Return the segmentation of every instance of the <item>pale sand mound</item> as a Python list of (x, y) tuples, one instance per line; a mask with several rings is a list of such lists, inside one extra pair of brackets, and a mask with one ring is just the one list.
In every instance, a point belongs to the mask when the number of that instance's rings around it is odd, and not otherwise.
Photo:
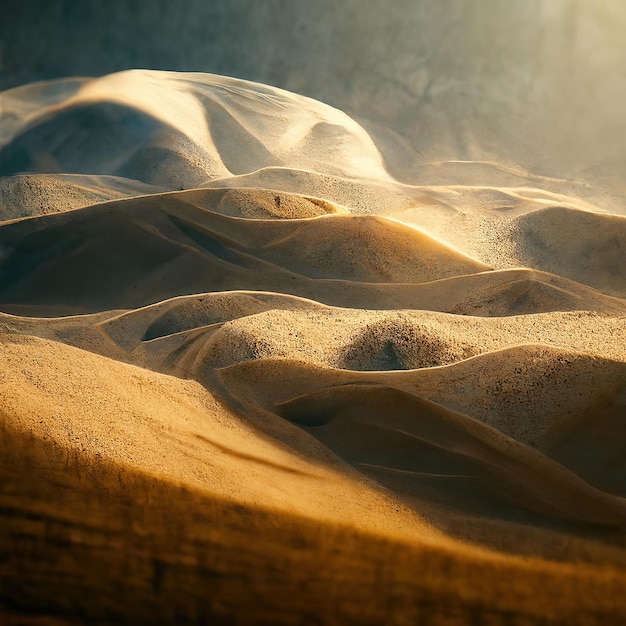
[(610, 216), (558, 207), (550, 207), (517, 218), (514, 223), (512, 237), (516, 247), (516, 255), (522, 264), (536, 267), (589, 284), (607, 293), (625, 297), (626, 293), (626, 274), (620, 270), (626, 259), (626, 216)]
[(580, 183), (548, 178), (497, 162), (447, 161), (413, 167), (411, 154), (380, 131), (376, 140), (359, 123), (334, 108), (275, 88), (219, 76), (134, 70), (97, 79), (71, 79), (21, 87), (0, 96), (0, 623), (417, 624), (619, 624), (625, 622), (626, 522), (626, 329), (624, 211), (619, 198)]
[[(318, 102), (280, 90), (230, 78), (203, 74), (187, 74), (134, 70), (86, 81), (64, 101), (45, 95), (37, 97), (43, 106), (12, 122), (4, 140), (11, 139), (0, 152), (0, 176), (27, 170), (108, 174), (130, 177), (152, 184), (192, 187), (207, 179), (226, 175), (247, 173), (263, 167), (284, 165), (332, 174), (388, 179), (380, 154), (367, 132), (343, 112)], [(11, 91), (12, 101), (31, 98), (32, 88), (26, 87), (23, 95), (18, 88)], [(58, 93), (58, 85), (48, 84), (50, 91)]]
[(179, 297), (114, 317), (104, 325), (106, 332), (114, 338), (123, 341), (135, 338), (134, 346), (141, 341), (148, 341), (162, 337), (221, 323), (267, 311), (272, 311), (277, 309), (292, 310), (323, 309), (324, 306), (314, 301), (272, 292), (240, 292), (232, 291)]
[(224, 190), (220, 189), (195, 190), (179, 193), (180, 197), (197, 206), (222, 214), (234, 217), (266, 219), (288, 219), (317, 217), (321, 215), (350, 212), (340, 206), (317, 198), (290, 193), (285, 193), (261, 189), (245, 189), (233, 188)]
[(33, 174), (18, 174), (13, 176), (0, 178), (0, 221), (15, 219), (65, 211), (100, 203), (108, 200), (160, 192), (162, 189), (133, 180), (109, 176), (97, 176), (62, 174), (53, 175)]

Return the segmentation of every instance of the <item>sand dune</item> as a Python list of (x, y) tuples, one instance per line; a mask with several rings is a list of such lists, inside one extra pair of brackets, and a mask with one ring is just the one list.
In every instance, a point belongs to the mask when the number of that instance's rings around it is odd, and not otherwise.
[[(12, 122), (9, 139), (0, 153), (1, 175), (27, 170), (119, 175), (158, 185), (198, 186), (203, 180), (231, 174), (243, 174), (263, 167), (284, 165), (332, 174), (388, 179), (380, 154), (366, 131), (347, 115), (327, 105), (280, 90), (218, 76), (134, 70), (84, 82), (80, 89), (60, 103), (46, 106), (52, 97), (46, 94), (36, 95), (43, 106)], [(49, 83), (49, 90), (58, 94), (58, 84)], [(17, 87), (11, 94), (13, 99), (22, 99)], [(88, 146), (88, 154), (83, 154), (82, 146)]]
[[(82, 211), (43, 217), (35, 221), (24, 220), (0, 226), (0, 244), (4, 250), (3, 269), (5, 280), (0, 298), (12, 311), (21, 305), (42, 306), (46, 304), (51, 312), (70, 314), (104, 309), (137, 307), (170, 297), (198, 292), (238, 289), (259, 289), (312, 297), (319, 291), (326, 292), (319, 299), (343, 304), (348, 299), (343, 291), (370, 292), (362, 283), (419, 282), (447, 277), (456, 270), (465, 273), (480, 271), (485, 266), (451, 250), (410, 228), (372, 217), (353, 218), (359, 223), (347, 222), (338, 216), (328, 225), (322, 217), (313, 222), (242, 220), (207, 212), (173, 195), (155, 199), (151, 197), (87, 208)], [(350, 223), (350, 243), (337, 253), (334, 248)], [(371, 258), (359, 266), (358, 259), (361, 251)], [(94, 282), (96, 273), (102, 277)]]
[[(624, 297), (626, 293), (626, 284), (623, 272), (616, 271), (624, 261), (626, 245), (626, 216), (608, 216), (568, 209), (561, 207), (549, 207), (516, 219), (513, 231), (513, 239), (516, 243), (517, 255), (522, 263), (530, 261), (531, 266), (536, 267), (591, 285), (605, 292)], [(569, 246), (572, 241), (577, 242), (575, 246)]]
[[(229, 385), (234, 384), (234, 396), (243, 393), (251, 402), (259, 393), (262, 398), (269, 397), (272, 403), (285, 401), (289, 381), (307, 393), (313, 393), (330, 384), (348, 384), (380, 382), (421, 395), (451, 408), (468, 414), (517, 440), (540, 448), (557, 433), (579, 424), (586, 414), (591, 422), (595, 413), (602, 415), (607, 407), (616, 416), (620, 414), (623, 401), (624, 363), (546, 346), (525, 345), (491, 352), (447, 366), (419, 370), (362, 372), (344, 371), (307, 362), (281, 357), (262, 359), (247, 358), (226, 367), (220, 377), (228, 375)], [(274, 375), (281, 362), (288, 371), (283, 388), (276, 390), (265, 390), (269, 376)], [(227, 374), (230, 367), (239, 368), (249, 376), (253, 376), (253, 382), (244, 382), (242, 387)], [(518, 419), (522, 412), (526, 420)], [(261, 373), (267, 368), (268, 375)]]
[(0, 619), (12, 623), (236, 623), (621, 624), (626, 618), (623, 588), (626, 566), (626, 307), (624, 210), (608, 192), (492, 161), (448, 161), (408, 167), (405, 151), (334, 108), (275, 88), (225, 77), (141, 70), (92, 79), (71, 79), (20, 87), (1, 94), (0, 199)]
[(0, 215), (6, 220), (43, 215), (48, 213), (65, 211), (100, 203), (108, 200), (160, 192), (159, 188), (128, 179), (106, 176), (88, 176), (69, 174), (48, 175), (36, 174), (17, 174), (9, 177), (0, 178)]
[[(425, 481), (427, 495), (471, 510), (506, 517), (505, 503), (499, 502), (498, 495), (523, 508), (565, 518), (623, 526), (626, 521), (626, 503), (611, 499), (599, 493), (592, 499), (589, 487), (541, 457), (468, 419), (404, 391), (377, 385), (347, 385), (326, 389), (319, 393), (298, 397), (276, 406), (278, 414), (306, 428), (343, 458), (378, 475), (392, 474), (396, 488), (422, 495)], [(436, 482), (444, 483), (437, 490)]]
[[(286, 206), (287, 213), (318, 212), (319, 216), (298, 221), (233, 217), (233, 192), (195, 192), (152, 195), (88, 207), (83, 210), (0, 224), (3, 282), (0, 297), (6, 311), (52, 316), (143, 306), (171, 297), (201, 292), (231, 290), (261, 290), (288, 293), (338, 306), (367, 306), (371, 301), (381, 308), (441, 308), (461, 313), (488, 314), (526, 313), (535, 310), (594, 309), (610, 312), (624, 310), (622, 301), (555, 277), (529, 272), (483, 274), (487, 267), (413, 228), (374, 216), (324, 216), (338, 207), (328, 203), (320, 205), (297, 196), (277, 195), (273, 202)], [(268, 196), (259, 192), (259, 207)], [(447, 278), (453, 282), (435, 283)]]

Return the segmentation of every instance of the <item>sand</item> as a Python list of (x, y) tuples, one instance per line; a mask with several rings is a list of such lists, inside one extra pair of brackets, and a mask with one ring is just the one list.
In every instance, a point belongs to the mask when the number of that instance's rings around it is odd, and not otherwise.
[(389, 149), (347, 114), (311, 99), (260, 84), (215, 75), (136, 70), (94, 79), (65, 79), (20, 87), (1, 93), (0, 206), (0, 621), (9, 624), (207, 623), (284, 624), (619, 624), (626, 621), (626, 276), (626, 217), (583, 186), (488, 162), (431, 164), (398, 181)]

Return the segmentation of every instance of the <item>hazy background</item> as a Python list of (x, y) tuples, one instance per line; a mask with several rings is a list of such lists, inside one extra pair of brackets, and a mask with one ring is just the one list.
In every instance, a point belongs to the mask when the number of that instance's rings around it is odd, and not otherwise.
[(3, 3), (0, 24), (0, 88), (7, 88), (31, 81), (70, 75), (99, 75), (131, 67), (207, 71), (259, 81), (314, 97), (345, 110), (378, 134), (377, 128), (394, 128), (399, 144), (405, 141), (417, 152), (417, 160), (474, 159), (519, 164), (541, 174), (590, 180), (624, 193), (626, 166), (626, 6), (622, 0), (177, 0), (54, 0), (16, 0)]

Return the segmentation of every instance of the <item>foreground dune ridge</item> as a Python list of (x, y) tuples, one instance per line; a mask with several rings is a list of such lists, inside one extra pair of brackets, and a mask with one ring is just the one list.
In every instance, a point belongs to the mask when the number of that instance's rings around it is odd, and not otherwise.
[[(84, 618), (101, 622), (104, 614), (119, 623), (154, 623), (188, 622), (205, 612), (207, 593), (211, 599), (211, 618), (214, 623), (231, 623), (234, 617), (283, 624), (296, 623), (311, 612), (311, 597), (315, 602), (315, 613), (328, 623), (415, 619), (432, 621), (479, 619), (505, 623), (513, 617), (533, 623), (550, 614), (558, 624), (562, 615), (571, 623), (588, 623), (599, 618), (605, 623), (618, 620), (621, 611), (616, 603), (622, 581), (619, 570), (542, 562), (538, 568), (527, 558), (507, 569), (501, 562), (483, 561), (480, 585), (475, 585), (478, 560), (442, 559), (441, 551), (415, 550), (414, 544), (391, 543), (340, 529), (292, 522), (286, 515), (279, 530), (263, 512), (231, 506), (227, 501), (206, 501), (191, 491), (96, 460), (91, 473), (72, 455), (38, 438), (20, 437), (3, 428), (2, 441), (8, 445), (7, 472), (31, 497), (11, 521), (17, 521), (16, 530), (30, 524), (31, 536), (38, 536), (31, 520), (46, 520), (48, 539), (42, 549), (29, 552), (29, 563), (38, 568), (39, 560), (58, 557), (62, 576), (72, 572), (63, 535), (71, 508), (57, 509), (54, 496), (61, 496), (66, 504), (82, 510), (81, 525), (74, 531), (84, 547), (81, 554), (102, 564), (105, 570), (86, 570), (75, 591), (60, 579), (50, 579), (49, 592), (42, 603), (41, 578), (33, 588), (14, 588), (15, 577), (10, 577), (8, 588), (29, 603), (29, 615), (46, 614), (68, 615), (79, 610)], [(134, 495), (131, 506), (128, 499), (108, 499), (102, 495), (113, 482)], [(415, 567), (429, 569), (428, 586), (416, 589), (413, 585)], [(334, 583), (333, 572), (352, 568), (358, 575), (354, 581), (347, 579), (338, 588)], [(307, 584), (311, 569), (326, 576), (302, 597), (301, 585)], [(5, 613), (8, 623), (25, 621), (18, 604)], [(227, 579), (237, 574), (245, 585), (213, 585), (215, 576)], [(133, 562), (120, 569), (118, 550), (131, 550), (135, 555)], [(362, 592), (376, 583), (379, 595), (375, 602)], [(250, 528), (266, 537), (264, 542), (249, 543)], [(258, 576), (268, 562), (269, 589)], [(570, 608), (572, 592), (581, 596), (574, 614)], [(164, 535), (146, 535), (147, 528), (166, 528)], [(156, 587), (161, 600), (157, 616), (152, 596)], [(161, 499), (173, 503), (168, 511), (153, 505)], [(115, 593), (117, 610), (112, 612), (108, 594)], [(62, 482), (49, 482), (50, 470), (60, 468), (55, 474)], [(278, 611), (272, 598), (284, 595)], [(483, 581), (493, 576), (493, 583), (485, 590)], [(85, 595), (95, 584), (101, 593)], [(190, 521), (186, 512), (193, 507), (195, 519)], [(115, 583), (121, 575), (125, 583), (121, 588)], [(220, 531), (206, 533), (218, 523)], [(171, 542), (176, 542), (176, 554), (171, 553)], [(54, 618), (45, 623), (68, 623)], [(182, 577), (186, 585), (176, 584)]]
[[(337, 109), (275, 88), (225, 77), (140, 70), (94, 79), (70, 79), (26, 86), (0, 94), (0, 390), (3, 450), (2, 535), (9, 566), (1, 569), (0, 616), (9, 620), (58, 618), (61, 623), (186, 623), (208, 618), (217, 623), (301, 623), (304, 615), (323, 623), (465, 623), (621, 623), (626, 617), (623, 594), (626, 536), (626, 282), (626, 217), (608, 192), (495, 163), (455, 161), (425, 164), (400, 182), (389, 173), (403, 169), (392, 146), (377, 143), (361, 125)], [(135, 605), (110, 602), (114, 580), (126, 580), (141, 600)], [(87, 573), (80, 551), (101, 565), (101, 580)], [(482, 572), (493, 588), (481, 591), (469, 582)], [(133, 542), (142, 547), (133, 566), (126, 557)], [(357, 588), (371, 589), (366, 603)], [(279, 588), (293, 590), (288, 602)]]

